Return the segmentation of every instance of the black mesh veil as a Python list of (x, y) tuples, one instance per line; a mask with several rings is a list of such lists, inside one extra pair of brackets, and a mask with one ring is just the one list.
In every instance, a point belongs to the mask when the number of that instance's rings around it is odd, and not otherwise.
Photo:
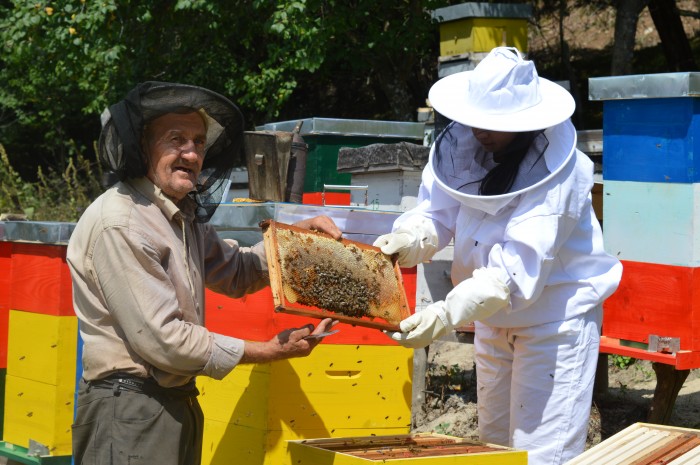
[(205, 222), (209, 220), (224, 197), (232, 169), (243, 164), (242, 146), (244, 119), (236, 105), (218, 93), (196, 86), (173, 83), (149, 81), (139, 84), (127, 94), (123, 100), (109, 107), (102, 115), (102, 130), (99, 140), (98, 153), (101, 163), (121, 180), (146, 176), (148, 166), (147, 159), (141, 148), (141, 137), (144, 124), (167, 113), (181, 113), (185, 111), (199, 111), (207, 121), (207, 140), (205, 157), (196, 190), (189, 195), (197, 203), (196, 216), (197, 222)]

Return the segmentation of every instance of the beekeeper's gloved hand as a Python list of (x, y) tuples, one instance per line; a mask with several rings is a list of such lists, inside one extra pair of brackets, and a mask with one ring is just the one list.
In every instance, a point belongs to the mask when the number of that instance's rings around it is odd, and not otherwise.
[(509, 289), (500, 277), (500, 271), (494, 268), (482, 268), (474, 271), (472, 278), (464, 280), (448, 293), (444, 301), (435, 302), (424, 309), (401, 321), (399, 325), (401, 332), (387, 332), (389, 336), (403, 346), (416, 349), (425, 347), (433, 341), (458, 326), (471, 322), (485, 319), (509, 305), (510, 293)]
[(410, 217), (391, 233), (380, 236), (373, 244), (375, 247), (379, 247), (384, 254), (391, 255), (398, 252), (398, 262), (399, 266), (410, 268), (430, 259), (437, 252), (438, 240), (437, 232), (433, 223), (426, 218), (419, 215), (415, 215)]

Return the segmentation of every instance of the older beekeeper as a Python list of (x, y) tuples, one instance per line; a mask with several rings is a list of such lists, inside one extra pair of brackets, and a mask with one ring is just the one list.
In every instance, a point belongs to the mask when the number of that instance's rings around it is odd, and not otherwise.
[[(103, 114), (98, 156), (103, 165), (116, 173), (120, 181), (95, 200), (82, 215), (71, 237), (66, 254), (73, 281), (74, 306), (84, 347), (73, 437), (74, 464), (148, 464), (199, 465), (201, 458), (203, 419), (194, 378), (205, 375), (220, 380), (240, 363), (257, 363), (308, 355), (320, 340), (304, 338), (325, 331), (333, 321), (286, 330), (267, 342), (248, 341), (209, 332), (204, 326), (205, 288), (235, 297), (260, 289), (270, 283), (263, 243), (247, 248), (221, 239), (208, 221), (225, 194), (231, 169), (240, 161), (244, 121), (237, 107), (222, 95), (194, 85), (145, 81)], [(301, 221), (296, 226), (319, 229), (339, 239), (341, 232), (328, 217), (317, 217)]]
[(400, 323), (401, 331), (389, 335), (406, 347), (422, 348), (457, 326), (474, 321), (480, 440), (528, 451), (529, 465), (561, 464), (582, 453), (585, 444), (600, 337), (603, 301), (615, 291), (623, 271), (619, 261), (604, 251), (601, 228), (592, 210), (593, 162), (576, 148), (576, 132), (569, 118), (576, 107), (573, 98), (564, 88), (538, 76), (534, 63), (525, 59), (517, 49), (498, 47), (472, 70), (443, 77), (430, 90), (428, 98), (436, 111), (453, 121), (438, 135), (422, 177), (417, 206), (397, 219), (392, 233), (380, 237), (375, 244), (388, 254), (398, 253), (401, 266), (412, 266), (429, 259), (454, 239), (454, 258), (451, 275), (454, 287), (443, 301), (435, 302)]

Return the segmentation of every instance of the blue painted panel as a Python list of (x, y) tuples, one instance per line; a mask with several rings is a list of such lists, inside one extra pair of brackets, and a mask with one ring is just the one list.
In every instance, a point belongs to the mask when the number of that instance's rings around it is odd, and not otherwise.
[(689, 183), (700, 182), (700, 127), (700, 98), (655, 98), (631, 100), (604, 101), (603, 145), (604, 149), (603, 178), (609, 180), (653, 182)]
[(606, 180), (604, 184), (603, 216), (605, 249), (620, 260), (690, 267), (700, 267), (700, 184), (627, 182)]

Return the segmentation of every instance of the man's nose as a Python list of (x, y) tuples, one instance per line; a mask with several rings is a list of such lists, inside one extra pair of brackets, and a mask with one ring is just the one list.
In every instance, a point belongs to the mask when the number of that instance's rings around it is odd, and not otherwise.
[(183, 144), (180, 148), (182, 157), (185, 158), (194, 160), (201, 156), (204, 156), (200, 152), (196, 143), (192, 140), (189, 140)]

